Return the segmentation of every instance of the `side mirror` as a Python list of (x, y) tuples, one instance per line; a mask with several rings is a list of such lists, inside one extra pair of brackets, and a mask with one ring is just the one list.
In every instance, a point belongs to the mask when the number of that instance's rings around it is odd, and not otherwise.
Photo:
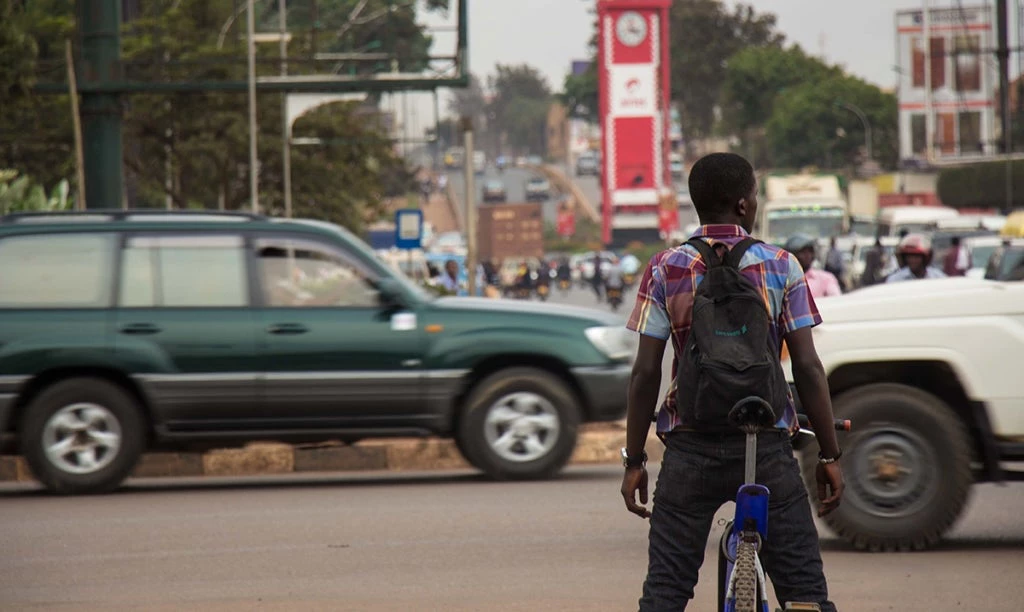
[(399, 309), (405, 306), (405, 299), (398, 282), (393, 279), (385, 278), (379, 281), (377, 289), (378, 289), (379, 299), (381, 307), (387, 310)]

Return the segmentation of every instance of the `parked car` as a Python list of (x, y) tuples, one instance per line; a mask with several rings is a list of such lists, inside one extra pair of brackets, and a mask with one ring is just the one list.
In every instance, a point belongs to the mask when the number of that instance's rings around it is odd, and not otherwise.
[(585, 176), (589, 175), (598, 176), (600, 172), (600, 165), (597, 153), (592, 151), (588, 151), (579, 155), (576, 161), (576, 176)]
[(550, 183), (547, 178), (534, 176), (530, 178), (525, 185), (525, 193), (527, 201), (542, 201), (547, 200), (550, 196)]
[(482, 198), (484, 202), (505, 202), (507, 199), (507, 195), (505, 186), (503, 182), (495, 179), (492, 179), (485, 182), (483, 187)]
[(238, 446), (261, 440), (301, 443), (397, 436), (453, 437), (469, 462), (495, 479), (538, 478), (556, 474), (572, 456), (580, 423), (622, 419), (634, 339), (615, 317), (596, 311), (546, 304), (540, 307), (476, 298), (434, 298), (377, 258), (366, 244), (341, 227), (318, 221), (274, 219), (244, 214), (159, 213), (136, 211), (6, 215), (0, 227), (0, 452), (23, 454), (33, 474), (46, 488), (63, 493), (102, 492), (117, 488), (145, 451), (194, 450)]
[[(963, 512), (972, 484), (1021, 480), (1024, 476), (1012, 463), (1024, 460), (1024, 386), (1020, 385), (1019, 356), (1024, 354), (1024, 335), (1020, 334), (1024, 307), (1024, 284), (992, 282), (964, 277), (877, 285), (817, 303), (825, 323), (814, 330), (814, 341), (827, 375), (835, 416), (852, 421), (853, 431), (840, 437), (846, 489), (841, 506), (823, 519), (835, 533), (859, 549), (878, 551), (924, 549), (935, 545)], [(813, 487), (817, 448), (802, 455), (806, 479)]]

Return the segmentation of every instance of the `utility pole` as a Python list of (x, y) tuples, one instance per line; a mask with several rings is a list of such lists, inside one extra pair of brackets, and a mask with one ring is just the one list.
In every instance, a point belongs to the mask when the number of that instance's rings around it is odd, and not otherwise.
[(461, 119), (464, 138), (465, 206), (465, 225), (467, 252), (466, 262), (468, 278), (468, 291), (470, 296), (476, 296), (477, 240), (477, 214), (475, 201), (475, 170), (473, 160), (474, 148), (474, 139), (472, 118), (467, 116)]
[(996, 52), (999, 68), (1001, 121), (1002, 133), (1002, 151), (1005, 156), (1005, 185), (1006, 199), (1003, 212), (1007, 214), (1013, 209), (1013, 177), (1011, 156), (1013, 152), (1010, 100), (1008, 30), (1008, 4), (1006, 0), (997, 0), (996, 5), (997, 35), (997, 48)]
[(247, 36), (248, 82), (249, 126), (249, 142), (250, 188), (251, 207), (253, 213), (259, 213), (258, 190), (257, 120), (256, 93), (255, 46), (255, 33), (254, 0), (247, 0)]
[(923, 29), (924, 33), (923, 40), (925, 60), (925, 119), (926, 141), (926, 160), (930, 163), (933, 159), (933, 148), (935, 123), (932, 102), (932, 57), (930, 0), (925, 0), (923, 12)]
[(81, 75), (82, 87), (81, 99), (82, 131), (85, 184), (84, 202), (86, 208), (120, 208), (122, 204), (123, 170), (121, 101), (118, 93), (99, 93), (90, 89), (89, 85), (99, 85), (122, 80), (120, 54), (121, 3), (109, 0), (81, 0), (76, 3), (78, 28), (80, 36), (82, 57)]
[[(286, 218), (292, 218), (291, 167), (290, 151), (291, 129), (287, 106), (288, 93), (284, 92), (282, 96), (282, 164), (284, 205)], [(280, 47), (280, 56), (281, 60), (280, 71), (282, 77), (287, 76), (288, 71), (287, 66), (288, 43), (287, 30), (287, 13), (286, 0), (278, 0)]]

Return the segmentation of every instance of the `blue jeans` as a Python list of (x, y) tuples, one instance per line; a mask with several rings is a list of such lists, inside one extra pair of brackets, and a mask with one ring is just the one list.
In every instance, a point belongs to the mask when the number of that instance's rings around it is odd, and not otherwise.
[[(674, 432), (665, 436), (666, 448), (654, 495), (649, 537), (649, 568), (639, 605), (640, 612), (680, 612), (692, 598), (706, 548), (714, 514), (726, 501), (734, 501), (738, 487), (743, 483), (745, 440), (742, 434), (734, 436), (718, 436), (686, 432)], [(760, 558), (770, 578), (780, 605), (790, 601), (820, 603), (823, 612), (836, 612), (834, 604), (829, 601), (817, 534), (804, 484), (786, 431), (770, 431), (758, 435), (757, 482), (770, 488), (768, 535), (760, 552)]]

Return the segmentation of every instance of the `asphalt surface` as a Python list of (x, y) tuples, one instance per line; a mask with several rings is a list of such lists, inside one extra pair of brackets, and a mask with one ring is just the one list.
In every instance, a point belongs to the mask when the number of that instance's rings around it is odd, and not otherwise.
[[(121, 493), (66, 499), (43, 494), (35, 484), (0, 484), (0, 610), (144, 610), (563, 611), (617, 611), (635, 609), (646, 568), (646, 523), (625, 511), (619, 492), (621, 467), (573, 467), (551, 482), (491, 483), (473, 471), (296, 475), (237, 478), (131, 480)], [(1024, 485), (976, 487), (968, 510), (942, 547), (925, 553), (875, 554), (854, 552), (821, 527), (823, 553), (833, 598), (843, 611), (1020, 610), (1024, 592), (1019, 569), (1024, 566), (1024, 527), (1018, 509), (1024, 505)], [(715, 522), (693, 611), (714, 608), (716, 543), (723, 527)], [(602, 308), (586, 291), (576, 290), (555, 301)], [(731, 511), (731, 503), (719, 512), (724, 521)]]
[[(130, 609), (428, 611), (635, 611), (646, 567), (646, 523), (625, 511), (619, 494), (620, 468), (572, 468), (555, 481), (528, 483), (491, 483), (470, 472), (269, 477), (229, 480), (135, 480), (121, 494), (64, 499), (43, 494), (31, 485), (0, 486), (0, 608), (7, 610), (125, 610)], [(1024, 555), (1024, 529), (1017, 510), (1024, 501), (1024, 487), (979, 486), (965, 517), (942, 548), (924, 553), (890, 554), (855, 553), (823, 530), (822, 547), (832, 595), (842, 611), (1019, 610), (1024, 591), (1019, 574)], [(715, 544), (723, 526), (715, 524), (693, 610), (714, 609)]]

